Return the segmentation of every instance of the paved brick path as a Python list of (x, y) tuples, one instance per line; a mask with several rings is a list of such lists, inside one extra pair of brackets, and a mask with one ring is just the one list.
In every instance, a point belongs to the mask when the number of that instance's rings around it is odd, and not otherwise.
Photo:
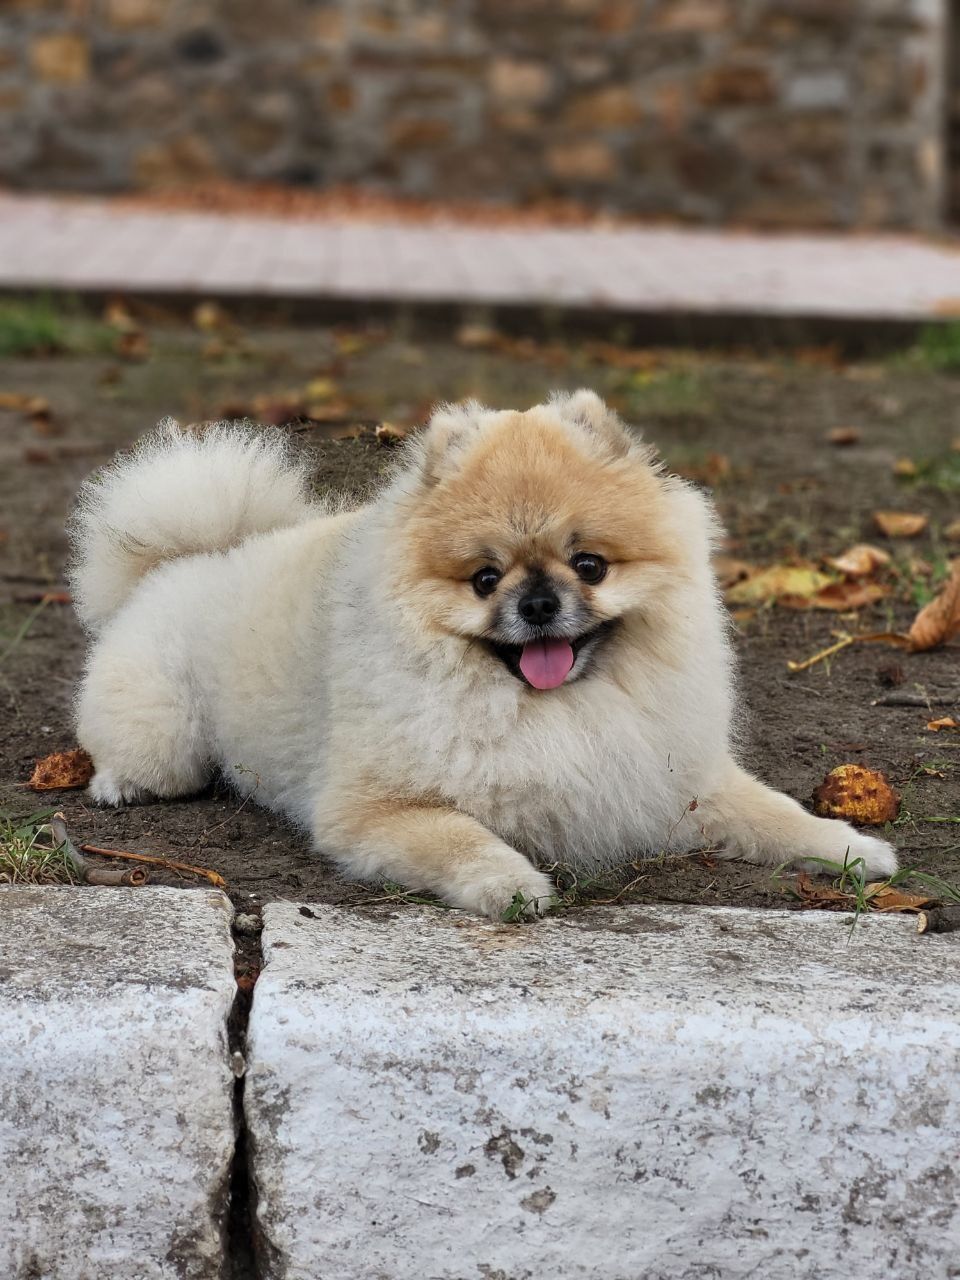
[(0, 287), (250, 295), (299, 298), (558, 305), (639, 313), (755, 314), (912, 321), (960, 311), (960, 245), (895, 236), (787, 235), (637, 227), (583, 228), (482, 227), (400, 222), (297, 221), (233, 215), (133, 210), (103, 201), (0, 195)]

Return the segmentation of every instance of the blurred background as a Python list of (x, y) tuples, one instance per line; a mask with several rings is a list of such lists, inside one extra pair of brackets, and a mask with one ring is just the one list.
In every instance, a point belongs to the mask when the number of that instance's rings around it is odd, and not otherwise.
[(300, 194), (345, 186), (394, 197), (523, 206), (571, 202), (588, 210), (716, 225), (936, 229), (949, 225), (951, 209), (952, 64), (947, 35), (947, 0), (269, 0), (4, 0), (0, 52), (0, 181), (19, 189), (83, 192), (189, 192), (223, 183), (266, 183)]

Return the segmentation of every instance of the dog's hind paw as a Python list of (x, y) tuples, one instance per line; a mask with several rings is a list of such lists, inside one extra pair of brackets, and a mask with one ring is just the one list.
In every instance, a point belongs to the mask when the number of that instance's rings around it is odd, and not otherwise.
[(132, 782), (122, 782), (109, 769), (100, 769), (95, 774), (89, 785), (88, 794), (95, 803), (104, 807), (116, 807), (123, 804), (135, 802), (142, 794), (142, 789)]

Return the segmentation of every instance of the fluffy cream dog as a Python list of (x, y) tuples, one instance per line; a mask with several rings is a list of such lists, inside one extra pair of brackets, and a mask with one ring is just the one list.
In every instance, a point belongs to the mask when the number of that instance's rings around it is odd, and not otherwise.
[(773, 865), (797, 857), (863, 858), (871, 875), (891, 873), (898, 864), (890, 846), (841, 822), (817, 819), (739, 768), (732, 743), (734, 699), (726, 621), (709, 563), (717, 522), (706, 497), (656, 466), (649, 451), (592, 392), (581, 391), (522, 412), (493, 412), (473, 403), (438, 410), (425, 433), (408, 445), (395, 478), (376, 500), (354, 511), (330, 513), (311, 498), (304, 469), (288, 457), (281, 436), (219, 425), (197, 435), (168, 425), (84, 487), (76, 520), (73, 585), (81, 618), (95, 637), (79, 697), (79, 735), (97, 766), (91, 794), (104, 805), (189, 794), (219, 770), (236, 788), (310, 829), (317, 848), (352, 876), (396, 881), (497, 919), (520, 893), (529, 916), (548, 906), (554, 885), (535, 863), (591, 870), (639, 855), (720, 845), (727, 856)]

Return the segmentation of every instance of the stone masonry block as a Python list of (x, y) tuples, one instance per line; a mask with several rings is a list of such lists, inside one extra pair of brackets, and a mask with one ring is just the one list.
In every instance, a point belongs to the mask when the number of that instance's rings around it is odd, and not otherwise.
[(213, 1280), (221, 1274), (221, 1226), (226, 1208), (228, 1171), (234, 1145), (233, 1084), (225, 1027), (234, 994), (230, 904), (222, 893), (206, 891), (5, 887), (0, 890), (0, 1192), (0, 1275), (10, 1280)]
[(919, 1280), (956, 1275), (960, 1227), (957, 1155), (960, 1144), (960, 943), (956, 935), (920, 938), (911, 918), (868, 918), (852, 929), (849, 915), (657, 906), (589, 910), (527, 928), (492, 924), (437, 910), (367, 912), (275, 902), (265, 909), (265, 967), (256, 989), (249, 1043), (246, 1105), (269, 1276), (293, 1280), (541, 1279), (667, 1280), (721, 1276), (726, 1280)]

